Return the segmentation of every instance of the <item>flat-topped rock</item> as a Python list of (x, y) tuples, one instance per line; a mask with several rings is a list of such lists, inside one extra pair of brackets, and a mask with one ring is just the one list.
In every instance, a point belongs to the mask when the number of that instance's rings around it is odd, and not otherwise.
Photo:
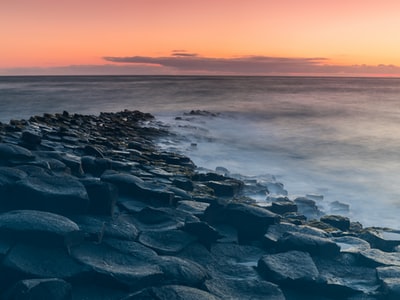
[(333, 241), (340, 247), (340, 251), (342, 252), (351, 253), (358, 253), (362, 251), (367, 250), (371, 248), (369, 243), (362, 239), (356, 237), (350, 236), (345, 236), (341, 237), (337, 237), (333, 238)]
[(15, 163), (19, 163), (33, 160), (34, 156), (31, 151), (23, 147), (17, 145), (2, 143), (0, 143), (0, 164), (5, 164), (7, 165)]
[(151, 299), (158, 300), (215, 300), (221, 299), (205, 291), (195, 288), (185, 286), (181, 285), (166, 285), (168, 286), (153, 287), (145, 289), (139, 292), (127, 297), (121, 300), (147, 300)]
[(372, 249), (368, 249), (360, 252), (360, 256), (364, 263), (371, 267), (386, 266), (399, 266), (400, 268), (400, 252), (385, 252), (381, 250), (373, 248)]
[(51, 278), (49, 279), (29, 279), (20, 281), (13, 286), (5, 295), (5, 299), (33, 299), (31, 300), (40, 299), (67, 300), (72, 300), (72, 288), (71, 284), (61, 279), (55, 278)]
[(133, 289), (143, 288), (147, 286), (161, 282), (163, 277), (163, 273), (159, 267), (155, 264), (134, 256), (130, 252), (130, 254), (123, 253), (116, 250), (107, 245), (90, 243), (85, 243), (72, 249), (71, 254), (74, 258), (97, 273), (101, 280), (111, 286), (124, 286)]
[(400, 267), (398, 266), (389, 266), (387, 267), (378, 267), (377, 269), (377, 273), (379, 280), (381, 280), (383, 284), (383, 288), (385, 295), (385, 299), (392, 300), (396, 300), (400, 298)]
[(47, 212), (31, 210), (18, 210), (0, 214), (0, 233), (2, 237), (7, 237), (11, 239), (28, 240), (40, 244), (53, 244), (58, 245), (70, 242), (73, 237), (78, 238), (80, 231), (79, 226), (71, 220), (63, 216)]
[(157, 231), (146, 231), (141, 233), (138, 240), (140, 243), (156, 251), (157, 253), (165, 255), (172, 255), (176, 254), (181, 251), (190, 244), (194, 242), (196, 239), (195, 237), (185, 232), (180, 230), (172, 229), (173, 230)]
[(71, 176), (49, 176), (30, 176), (22, 179), (16, 183), (14, 193), (13, 205), (20, 209), (33, 209), (53, 212), (62, 214), (75, 213), (84, 213), (88, 211), (89, 203), (88, 195), (84, 185), (75, 178)]
[(290, 251), (282, 253), (265, 255), (258, 261), (258, 269), (263, 276), (268, 280), (278, 283), (290, 286), (300, 286), (303, 284), (309, 284), (315, 282), (319, 275), (318, 269), (317, 268), (309, 253), (298, 251)]
[(242, 280), (244, 279), (222, 278), (214, 278), (216, 279), (206, 280), (205, 286), (209, 292), (223, 299), (233, 299), (250, 300), (257, 299), (280, 300), (284, 300), (286, 299), (283, 293), (279, 287), (275, 284), (269, 282), (256, 279)]

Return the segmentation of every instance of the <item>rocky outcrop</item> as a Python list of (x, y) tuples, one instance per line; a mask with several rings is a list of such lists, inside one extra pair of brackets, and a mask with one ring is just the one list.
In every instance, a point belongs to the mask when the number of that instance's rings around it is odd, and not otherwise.
[[(274, 300), (325, 299), (395, 299), (399, 297), (400, 236), (397, 231), (379, 228), (365, 228), (339, 215), (324, 216), (318, 205), (318, 196), (309, 195), (292, 199), (282, 185), (273, 179), (259, 180), (231, 174), (223, 167), (215, 171), (199, 172), (188, 157), (162, 150), (156, 146), (155, 140), (160, 137), (172, 138), (171, 134), (150, 115), (135, 111), (124, 111), (117, 113), (102, 113), (99, 117), (67, 113), (38, 116), (0, 126), (0, 299), (218, 299), (270, 299)], [(250, 194), (265, 197), (267, 201), (260, 207)], [(205, 112), (195, 111), (189, 115), (209, 115)]]

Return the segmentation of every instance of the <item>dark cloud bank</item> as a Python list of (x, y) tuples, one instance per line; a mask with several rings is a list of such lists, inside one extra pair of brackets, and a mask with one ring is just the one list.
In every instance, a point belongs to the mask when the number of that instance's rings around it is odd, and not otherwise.
[(375, 66), (365, 65), (338, 66), (329, 64), (329, 59), (320, 57), (310, 58), (294, 58), (259, 56), (246, 56), (230, 58), (217, 58), (201, 56), (195, 53), (190, 53), (184, 50), (173, 50), (170, 56), (160, 57), (139, 56), (121, 57), (106, 56), (102, 58), (108, 63), (103, 65), (81, 65), (65, 66), (46, 68), (26, 68), (0, 69), (0, 75), (268, 75), (339, 76), (400, 76), (400, 67), (392, 65), (379, 65)]

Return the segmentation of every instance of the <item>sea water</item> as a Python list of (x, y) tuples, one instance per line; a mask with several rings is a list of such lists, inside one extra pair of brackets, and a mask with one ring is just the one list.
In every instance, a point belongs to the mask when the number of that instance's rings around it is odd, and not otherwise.
[[(145, 76), (123, 76), (59, 77), (0, 77), (0, 122), (7, 122), (11, 119), (21, 119), (46, 112), (53, 113), (65, 110), (71, 113), (98, 114), (103, 111), (138, 110), (151, 113), (183, 137), (170, 144), (170, 148), (189, 155), (197, 166), (212, 169), (220, 166), (227, 168), (230, 172), (261, 178), (267, 174), (272, 174), (283, 184), (291, 196), (311, 194), (323, 195), (325, 203), (339, 201), (350, 205), (350, 216), (352, 220), (361, 222), (366, 226), (388, 226), (400, 230), (400, 79), (390, 78), (273, 77)], [(209, 114), (187, 115), (191, 110), (206, 110)]]

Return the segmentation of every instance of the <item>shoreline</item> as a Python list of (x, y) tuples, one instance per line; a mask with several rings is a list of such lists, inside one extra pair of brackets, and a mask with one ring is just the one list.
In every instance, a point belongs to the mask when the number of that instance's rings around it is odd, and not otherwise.
[[(0, 124), (0, 243), (1, 272), (10, 276), (0, 276), (1, 299), (13, 299), (25, 293), (51, 299), (312, 299), (394, 299), (400, 296), (400, 233), (389, 229), (367, 228), (340, 215), (320, 216), (314, 199), (300, 197), (292, 201), (285, 197), (278, 197), (265, 207), (257, 206), (255, 200), (246, 196), (243, 190), (265, 193), (274, 188), (256, 181), (245, 181), (216, 172), (200, 173), (188, 157), (156, 148), (155, 139), (170, 135), (167, 129), (153, 126), (154, 117), (150, 114), (126, 110), (118, 113), (102, 113), (98, 116), (63, 113), (34, 116), (27, 120), (13, 120), (8, 124)], [(309, 213), (318, 219), (313, 220), (305, 217)]]

